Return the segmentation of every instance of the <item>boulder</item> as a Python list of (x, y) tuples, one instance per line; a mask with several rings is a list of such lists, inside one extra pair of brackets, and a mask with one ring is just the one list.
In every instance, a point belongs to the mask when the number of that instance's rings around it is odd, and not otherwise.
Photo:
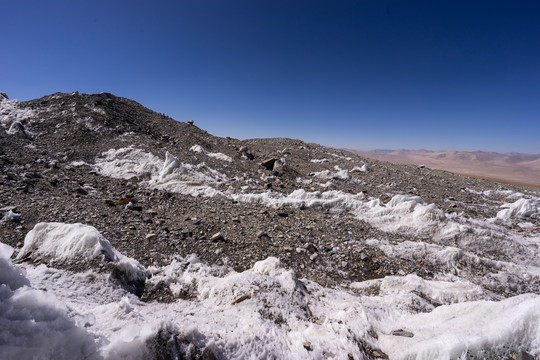
[(280, 159), (278, 158), (276, 158), (272, 157), (274, 158), (269, 158), (260, 163), (262, 164), (261, 165), (267, 169), (267, 170), (272, 171), (274, 168), (275, 163)]

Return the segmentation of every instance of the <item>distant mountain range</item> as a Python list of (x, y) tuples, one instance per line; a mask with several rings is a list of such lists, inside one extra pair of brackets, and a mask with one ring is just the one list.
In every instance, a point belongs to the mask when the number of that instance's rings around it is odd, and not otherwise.
[(398, 150), (378, 149), (366, 152), (360, 151), (353, 151), (369, 158), (386, 161), (394, 163), (424, 165), (431, 168), (508, 183), (540, 187), (540, 154), (524, 154), (515, 152), (507, 153), (476, 151), (472, 152), (460, 151), (432, 151), (423, 149), (419, 150), (408, 150), (404, 149)]

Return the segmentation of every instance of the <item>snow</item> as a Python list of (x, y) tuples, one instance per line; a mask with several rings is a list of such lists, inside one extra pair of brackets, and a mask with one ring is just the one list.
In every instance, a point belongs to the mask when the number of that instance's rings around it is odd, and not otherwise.
[(513, 349), (534, 348), (533, 354), (537, 355), (540, 342), (540, 314), (538, 308), (540, 304), (540, 296), (533, 294), (526, 294), (497, 302), (485, 301), (469, 302), (439, 307), (430, 312), (404, 316), (394, 327), (411, 329), (415, 336), (411, 338), (399, 337), (384, 333), (379, 336), (379, 343), (391, 359), (455, 359), (467, 353), (476, 354), (484, 358), (491, 358), (498, 354), (508, 355), (508, 348)]
[(310, 174), (310, 175), (323, 179), (329, 179), (343, 180), (345, 181), (350, 179), (349, 171), (340, 169), (341, 170), (335, 171), (337, 172), (332, 172), (329, 170), (325, 170), (318, 172), (314, 172)]
[(162, 169), (157, 177), (153, 177), (148, 183), (151, 187), (172, 192), (178, 192), (186, 195), (199, 196), (205, 196), (209, 197), (213, 196), (222, 195), (220, 191), (214, 188), (219, 182), (224, 182), (228, 180), (225, 175), (209, 167), (204, 162), (196, 165), (182, 163), (175, 157), (167, 152), (166, 157)]
[(0, 242), (0, 283), (4, 286), (8, 287), (13, 291), (23, 286), (29, 286), (30, 284), (29, 280), (25, 276), (21, 270), (11, 265), (9, 260), (13, 253), (13, 249), (11, 247)]
[(325, 163), (329, 161), (328, 159), (324, 158), (322, 159), (311, 159), (310, 161), (313, 163)]
[(111, 149), (101, 155), (103, 156), (95, 160), (94, 168), (99, 174), (119, 179), (129, 179), (133, 177), (137, 177), (148, 178), (158, 172), (162, 162), (152, 154), (130, 146), (131, 147), (116, 149)]
[(32, 230), (25, 237), (24, 245), (16, 258), (20, 259), (31, 254), (35, 255), (39, 254), (61, 260), (76, 258), (92, 259), (96, 257), (103, 256), (105, 260), (112, 261), (119, 260), (109, 241), (104, 238), (95, 228), (83, 224), (45, 223), (37, 223)]
[(0, 224), (3, 222), (10, 221), (19, 222), (22, 218), (21, 214), (13, 212), (13, 210), (8, 210), (4, 215), (2, 219), (0, 220)]
[(126, 148), (111, 149), (103, 153), (101, 157), (97, 158), (93, 168), (102, 175), (122, 179), (138, 178), (141, 185), (152, 188), (194, 196), (215, 196), (222, 195), (222, 192), (214, 188), (220, 183), (225, 182), (229, 179), (223, 174), (202, 163), (195, 165), (183, 163), (170, 153), (166, 152), (164, 161), (147, 152), (130, 146)]
[(75, 167), (85, 166), (89, 166), (89, 164), (83, 161), (74, 161), (69, 164), (72, 166), (77, 166)]
[(114, 263), (120, 274), (129, 282), (146, 279), (146, 270), (136, 260), (126, 257), (113, 248), (109, 241), (98, 232), (94, 227), (78, 223), (74, 224), (56, 223), (47, 223), (43, 222), (35, 225), (33, 229), (26, 235), (23, 246), (17, 256), (17, 259), (23, 259), (30, 256), (34, 258), (38, 256), (43, 256), (55, 261), (63, 261), (77, 259), (88, 259), (98, 258), (102, 261), (106, 261)]
[(233, 160), (232, 158), (222, 153), (214, 153), (207, 151), (204, 149), (199, 145), (195, 145), (190, 148), (190, 152), (191, 151), (204, 154), (210, 157), (212, 157), (223, 161), (232, 162)]
[[(0, 124), (4, 127), (10, 129), (13, 123), (18, 122), (24, 124), (26, 120), (34, 118), (36, 116), (36, 112), (34, 110), (21, 108), (17, 100), (10, 100), (0, 96)], [(9, 132), (8, 129), (8, 133), (12, 134), (16, 131)]]
[(12, 265), (10, 259), (13, 249), (0, 242), (0, 359), (72, 359), (76, 358), (99, 359), (93, 337), (83, 328), (78, 327), (70, 317), (68, 308), (54, 297), (42, 291), (33, 289), (21, 269)]
[(478, 300), (484, 298), (487, 294), (481, 287), (470, 282), (456, 277), (446, 276), (444, 280), (426, 280), (414, 274), (410, 274), (405, 276), (388, 276), (382, 279), (378, 279), (361, 282), (354, 282), (348, 285), (351, 289), (358, 290), (368, 289), (376, 286), (379, 290), (379, 296), (407, 296), (412, 293), (420, 293), (424, 297), (435, 303), (447, 305), (457, 303)]
[(94, 105), (86, 104), (84, 106), (92, 111), (97, 113), (101, 115), (106, 115), (106, 114), (105, 110)]
[(351, 172), (367, 172), (371, 170), (367, 164), (363, 164), (361, 167), (355, 166), (352, 170), (351, 168)]
[(540, 199), (535, 198), (529, 199), (522, 198), (512, 203), (507, 203), (502, 205), (501, 208), (505, 208), (497, 213), (497, 218), (505, 219), (516, 218), (536, 218), (540, 217)]
[(259, 194), (231, 194), (232, 199), (241, 202), (250, 202), (276, 208), (283, 207), (298, 207), (302, 206), (311, 208), (338, 211), (350, 211), (359, 218), (366, 221), (382, 230), (390, 232), (399, 231), (407, 231), (413, 234), (424, 233), (429, 230), (434, 231), (439, 229), (440, 222), (445, 220), (445, 214), (433, 204), (425, 204), (421, 197), (404, 195), (396, 195), (385, 205), (379, 199), (365, 201), (365, 197), (362, 193), (356, 194), (350, 194), (334, 190), (322, 192), (317, 191), (307, 192), (302, 189), (297, 189), (287, 196), (271, 191)]
[[(107, 280), (102, 274), (72, 274), (66, 271), (38, 266), (26, 265), (27, 279), (20, 269), (10, 263), (11, 248), (0, 244), (0, 279), (3, 285), (1, 295), (12, 295), (0, 303), (0, 309), (23, 307), (25, 319), (44, 313), (53, 321), (30, 322), (28, 326), (39, 327), (41, 331), (29, 332), (27, 328), (14, 327), (13, 310), (0, 312), (4, 327), (0, 339), (0, 354), (19, 356), (41, 355), (43, 359), (62, 358), (61, 354), (47, 352), (47, 346), (65, 349), (67, 354), (84, 354), (90, 358), (121, 359), (144, 359), (154, 355), (153, 340), (160, 336), (184, 338), (201, 348), (208, 347), (220, 358), (234, 359), (289, 358), (317, 359), (324, 358), (347, 359), (349, 354), (358, 359), (363, 357), (360, 349), (365, 346), (384, 352), (392, 359), (453, 359), (469, 354), (487, 358), (525, 349), (534, 356), (540, 355), (540, 296), (533, 294), (522, 295), (498, 301), (479, 286), (462, 279), (448, 275), (432, 280), (425, 280), (416, 275), (396, 276), (350, 284), (350, 288), (326, 288), (307, 280), (296, 278), (293, 272), (284, 268), (279, 260), (271, 257), (238, 274), (227, 267), (210, 266), (202, 263), (195, 257), (184, 259), (177, 256), (169, 265), (149, 269), (154, 276), (148, 280), (150, 284), (165, 282), (173, 289), (191, 286), (196, 289), (197, 297), (189, 300), (176, 299), (173, 303), (144, 303)], [(400, 328), (411, 333), (414, 337), (402, 337), (391, 334)], [(48, 294), (30, 288), (30, 282), (49, 289)], [(362, 295), (364, 290), (378, 288), (377, 295)], [(311, 343), (312, 352), (303, 347), (306, 341)]]
[(344, 160), (350, 161), (354, 160), (350, 157), (345, 157), (345, 156), (332, 153), (328, 153), (328, 155)]
[(81, 124), (85, 126), (88, 129), (93, 131), (97, 131), (103, 128), (104, 127), (96, 123), (92, 117), (88, 116), (87, 117), (81, 118), (76, 118), (74, 119), (75, 123)]
[[(230, 195), (235, 201), (253, 203), (273, 208), (292, 207), (306, 207), (318, 210), (328, 210), (336, 212), (348, 211), (359, 219), (365, 221), (385, 233), (399, 233), (414, 237), (416, 241), (406, 241), (390, 243), (382, 239), (369, 240), (368, 243), (384, 251), (388, 256), (405, 258), (415, 261), (421, 260), (431, 263), (443, 272), (455, 272), (459, 261), (470, 264), (478, 264), (495, 272), (486, 276), (479, 282), (493, 290), (528, 286), (531, 291), (540, 291), (537, 284), (540, 279), (540, 263), (537, 258), (540, 239), (534, 231), (527, 233), (516, 233), (502, 225), (485, 220), (477, 220), (465, 218), (456, 214), (448, 215), (433, 204), (428, 204), (421, 198), (417, 196), (399, 194), (392, 197), (386, 204), (378, 199), (366, 199), (365, 194), (350, 194), (339, 191), (309, 192), (299, 189), (286, 196), (272, 191), (256, 194), (247, 193)], [(460, 276), (471, 280), (476, 277), (475, 273), (460, 269)], [(494, 247), (500, 256), (494, 259), (492, 253)], [(523, 279), (528, 279), (524, 284)]]

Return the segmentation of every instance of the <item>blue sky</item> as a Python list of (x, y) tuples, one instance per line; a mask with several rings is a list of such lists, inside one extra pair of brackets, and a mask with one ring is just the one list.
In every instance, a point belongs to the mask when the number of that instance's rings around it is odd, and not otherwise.
[(108, 92), (135, 100), (150, 108), (179, 120), (194, 119), (198, 126), (216, 135), (240, 138), (265, 137), (290, 137), (337, 147), (360, 149), (386, 149), (478, 150), (510, 152), (540, 153), (540, 2), (536, 1), (269, 1), (40, 1), (2, 1), (0, 23), (3, 45), (0, 54), (0, 90), (19, 100), (26, 100), (57, 92)]

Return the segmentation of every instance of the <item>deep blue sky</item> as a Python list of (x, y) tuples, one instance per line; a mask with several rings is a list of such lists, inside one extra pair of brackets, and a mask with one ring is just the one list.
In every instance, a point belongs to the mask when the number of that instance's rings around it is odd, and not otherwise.
[(179, 120), (194, 119), (198, 126), (216, 135), (240, 138), (261, 137), (291, 137), (332, 146), (360, 149), (389, 148), (508, 151), (540, 153), (540, 1), (317, 1), (201, 0), (179, 1), (18, 1), (2, 1), (0, 13), (0, 90), (19, 100), (27, 100), (59, 91), (108, 92), (133, 99), (152, 109)]

